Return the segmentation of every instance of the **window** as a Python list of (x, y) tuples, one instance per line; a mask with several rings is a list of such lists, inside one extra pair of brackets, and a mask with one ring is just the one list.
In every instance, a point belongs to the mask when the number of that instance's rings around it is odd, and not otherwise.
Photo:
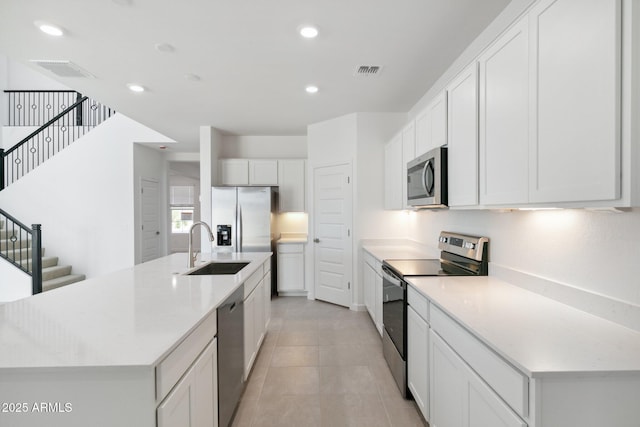
[(195, 186), (170, 186), (170, 199), (171, 221), (171, 233), (188, 233), (189, 229), (193, 223), (195, 208)]

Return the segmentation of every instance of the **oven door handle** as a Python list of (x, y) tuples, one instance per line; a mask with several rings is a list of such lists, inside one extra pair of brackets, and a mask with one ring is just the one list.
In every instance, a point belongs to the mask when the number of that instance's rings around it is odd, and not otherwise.
[(392, 275), (383, 269), (382, 271), (383, 277), (384, 280), (395, 286), (399, 287), (403, 289), (405, 288), (403, 281)]

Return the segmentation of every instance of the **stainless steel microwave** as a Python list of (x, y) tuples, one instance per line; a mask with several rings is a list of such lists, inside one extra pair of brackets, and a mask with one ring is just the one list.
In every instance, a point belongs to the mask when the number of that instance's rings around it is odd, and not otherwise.
[(447, 181), (447, 147), (438, 147), (418, 157), (407, 164), (407, 191), (408, 205), (417, 208), (443, 208), (447, 207), (448, 200)]

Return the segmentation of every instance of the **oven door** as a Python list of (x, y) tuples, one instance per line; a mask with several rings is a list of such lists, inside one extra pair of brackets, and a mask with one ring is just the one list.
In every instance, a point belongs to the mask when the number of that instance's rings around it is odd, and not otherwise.
[(403, 360), (406, 360), (405, 354), (406, 350), (405, 344), (406, 332), (406, 282), (399, 278), (383, 265), (383, 326)]

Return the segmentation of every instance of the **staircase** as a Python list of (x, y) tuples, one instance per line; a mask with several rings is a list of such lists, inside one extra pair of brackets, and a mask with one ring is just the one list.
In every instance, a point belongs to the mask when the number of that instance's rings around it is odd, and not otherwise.
[[(5, 221), (0, 219), (0, 254), (19, 265), (22, 269), (32, 273), (33, 269), (31, 261), (32, 249), (31, 240), (22, 238), (14, 239), (10, 238), (17, 234), (5, 228)], [(52, 256), (44, 256), (45, 248), (42, 248), (42, 291), (46, 291), (84, 280), (86, 276), (79, 274), (72, 274), (72, 266), (58, 265), (58, 257)]]
[[(74, 91), (14, 91), (7, 91), (9, 102), (9, 125), (39, 127), (33, 132), (8, 150), (0, 149), (0, 191), (12, 184), (113, 115), (115, 111)], [(58, 257), (44, 255), (45, 248), (41, 248), (41, 233), (39, 225), (34, 225), (33, 230), (23, 224), (0, 209), (0, 257), (32, 276), (34, 294), (84, 280), (84, 275), (72, 274), (72, 267), (58, 265)]]

